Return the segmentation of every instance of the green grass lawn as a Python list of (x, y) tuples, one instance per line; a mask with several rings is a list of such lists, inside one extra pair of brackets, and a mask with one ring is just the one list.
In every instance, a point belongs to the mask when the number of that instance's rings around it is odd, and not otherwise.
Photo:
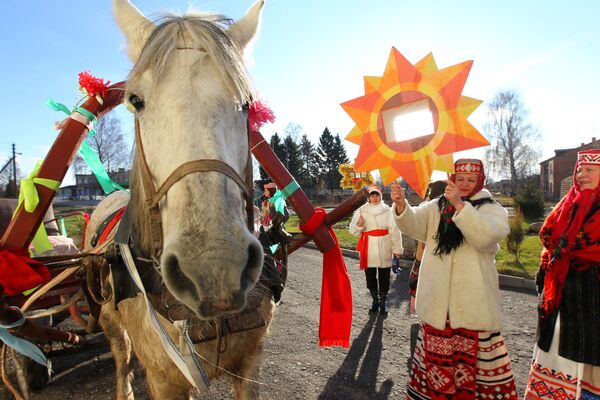
[(496, 257), (497, 268), (499, 272), (528, 278), (534, 278), (539, 266), (539, 262), (542, 245), (537, 235), (531, 235), (525, 237), (521, 247), (520, 263), (516, 263), (512, 254), (509, 253), (506, 249), (506, 245), (504, 239), (500, 244), (501, 248)]
[[(496, 256), (497, 268), (500, 273), (528, 278), (534, 278), (539, 266), (539, 258), (542, 247), (537, 235), (526, 236), (521, 246), (521, 250), (520, 263), (514, 262), (514, 257), (506, 249), (506, 245), (504, 239), (500, 244), (500, 251)], [(350, 218), (348, 218), (339, 222), (334, 228), (341, 247), (354, 250), (358, 241), (358, 237), (351, 235), (347, 228)], [(299, 221), (297, 215), (291, 215), (285, 226), (286, 230), (291, 233), (300, 233), (298, 226)], [(524, 229), (527, 229), (528, 224), (524, 223)]]

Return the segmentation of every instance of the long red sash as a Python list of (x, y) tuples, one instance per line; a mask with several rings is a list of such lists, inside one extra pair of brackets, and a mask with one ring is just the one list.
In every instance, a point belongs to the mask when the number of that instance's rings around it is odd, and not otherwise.
[(389, 231), (386, 229), (376, 229), (369, 231), (363, 231), (360, 237), (356, 248), (358, 252), (359, 250), (360, 256), (360, 269), (364, 270), (368, 268), (368, 236), (384, 236), (389, 234)]
[[(352, 323), (352, 292), (350, 280), (337, 238), (333, 229), (328, 227), (330, 233), (334, 240), (336, 245), (323, 254), (323, 266), (319, 334), (319, 346), (336, 346), (349, 347), (349, 341)], [(326, 213), (322, 208), (316, 208), (308, 221), (299, 228), (309, 236), (320, 226), (324, 224)]]

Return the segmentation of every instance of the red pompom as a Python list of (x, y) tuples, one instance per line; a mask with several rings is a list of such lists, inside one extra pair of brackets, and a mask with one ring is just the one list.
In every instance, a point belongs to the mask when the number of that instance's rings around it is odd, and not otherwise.
[(275, 117), (273, 111), (264, 103), (260, 100), (256, 100), (249, 105), (248, 114), (249, 125), (252, 130), (257, 131), (266, 123), (269, 122), (273, 123), (275, 121)]
[(79, 84), (81, 89), (85, 90), (90, 97), (94, 97), (98, 95), (101, 97), (105, 97), (108, 88), (110, 84), (110, 81), (103, 81), (105, 80), (100, 78), (94, 77), (89, 71), (85, 71), (78, 74), (79, 76)]

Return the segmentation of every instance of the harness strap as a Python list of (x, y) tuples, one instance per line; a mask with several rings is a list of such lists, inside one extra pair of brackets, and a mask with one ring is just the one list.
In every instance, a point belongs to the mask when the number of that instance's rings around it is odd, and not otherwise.
[[(160, 322), (156, 313), (150, 301), (134, 262), (129, 246), (126, 244), (119, 243), (118, 245), (121, 256), (127, 269), (138, 288), (143, 294), (149, 317), (153, 327), (160, 338), (164, 349), (171, 359), (186, 378), (191, 385), (198, 389), (205, 389), (209, 387), (209, 380), (205, 370), (202, 366), (199, 357), (188, 337), (181, 341), (187, 347), (183, 351), (184, 355), (181, 354)], [(182, 334), (187, 337), (187, 329), (185, 329)]]
[(161, 185), (157, 191), (154, 185), (143, 147), (138, 119), (136, 117), (135, 122), (135, 138), (140, 151), (140, 156), (142, 160), (141, 179), (146, 197), (146, 201), (150, 218), (150, 225), (152, 252), (153, 257), (159, 257), (162, 252), (163, 245), (162, 228), (162, 222), (158, 203), (173, 185), (186, 176), (192, 173), (201, 172), (219, 172), (231, 178), (238, 186), (242, 191), (246, 203), (245, 208), (247, 216), (247, 222), (248, 228), (252, 233), (254, 229), (253, 204), (252, 163), (250, 149), (248, 149), (247, 159), (244, 179), (230, 166), (223, 161), (216, 159), (203, 159), (186, 162), (175, 169)]
[(200, 159), (187, 162), (184, 163), (171, 173), (158, 190), (152, 197), (147, 200), (149, 206), (152, 207), (158, 203), (171, 187), (174, 184), (187, 175), (196, 172), (219, 172), (229, 177), (242, 189), (244, 196), (249, 197), (250, 195), (249, 189), (234, 169), (224, 162), (216, 159)]

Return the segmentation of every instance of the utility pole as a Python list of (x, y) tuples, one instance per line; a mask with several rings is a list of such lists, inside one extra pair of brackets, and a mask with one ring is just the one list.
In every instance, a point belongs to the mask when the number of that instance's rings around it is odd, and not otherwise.
[(13, 171), (13, 187), (16, 194), (17, 191), (17, 183), (16, 176), (17, 172), (16, 165), (16, 146), (14, 142), (12, 145), (12, 151)]

